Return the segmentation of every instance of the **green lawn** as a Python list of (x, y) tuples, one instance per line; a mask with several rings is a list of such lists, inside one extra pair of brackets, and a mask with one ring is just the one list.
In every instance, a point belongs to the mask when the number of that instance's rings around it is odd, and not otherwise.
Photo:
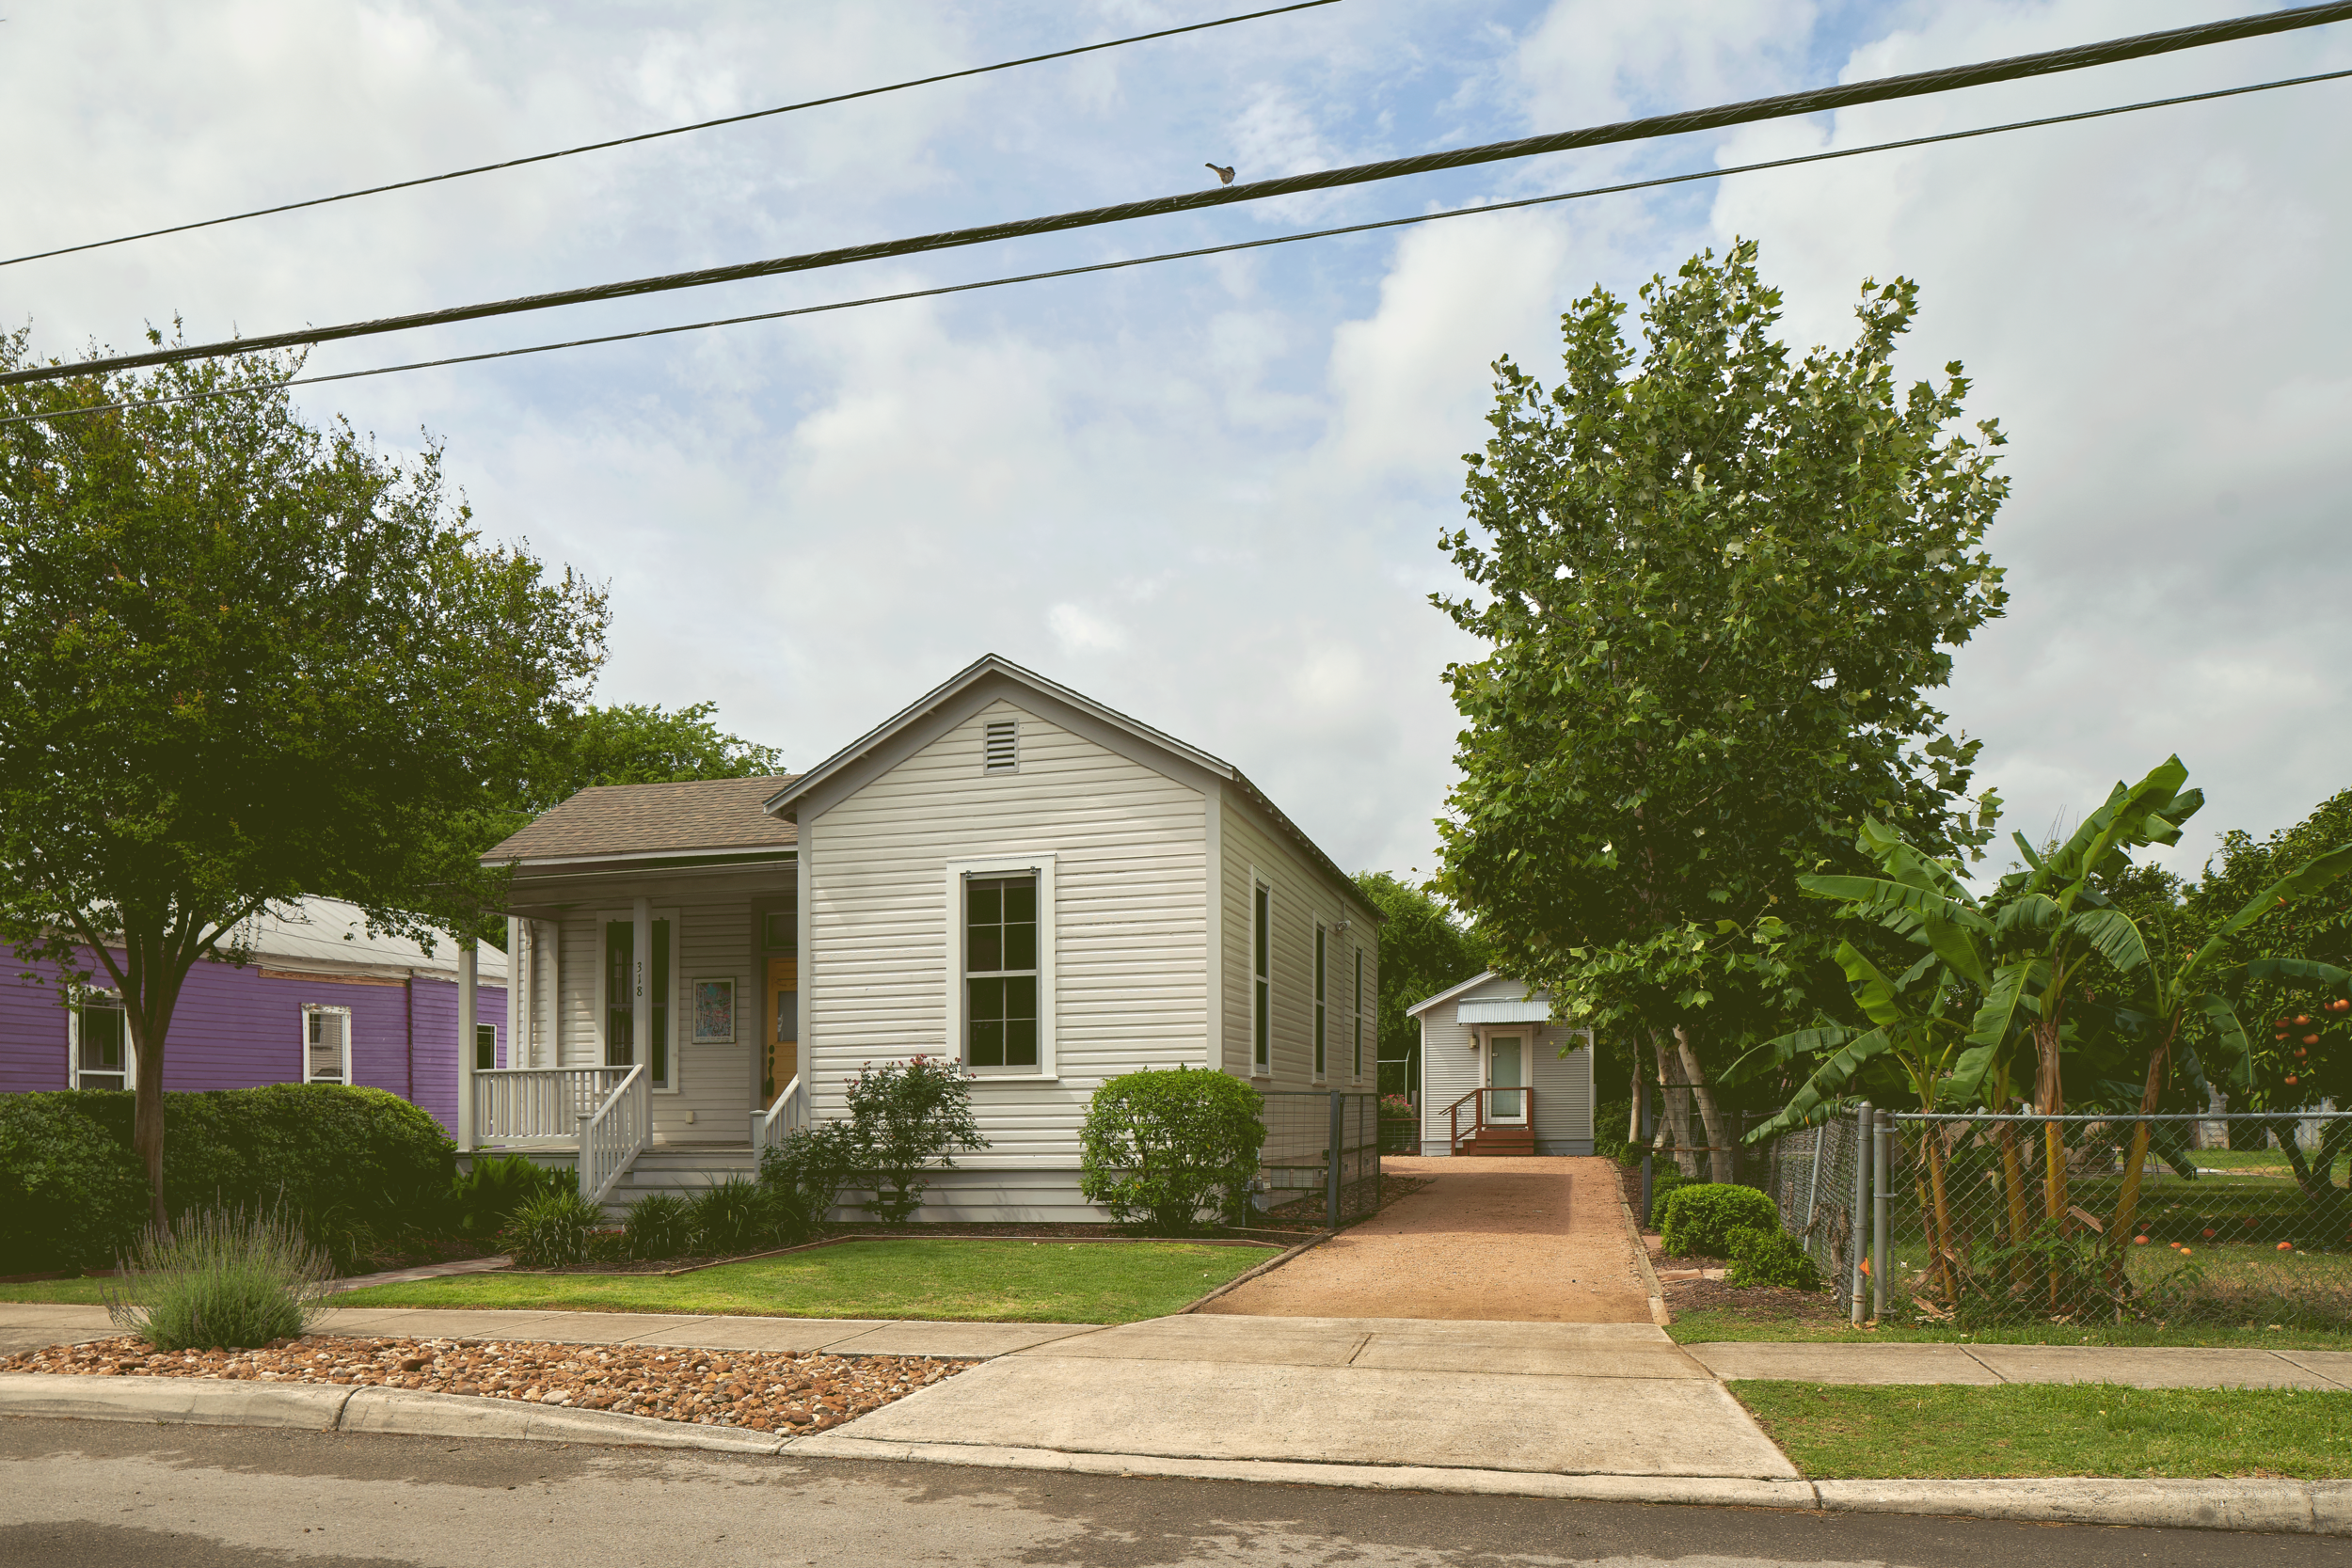
[(2140, 1389), (2113, 1385), (1865, 1386), (1742, 1380), (1729, 1386), (1804, 1475), (1811, 1479), (2068, 1476), (2180, 1478), (2258, 1476), (2328, 1479), (2352, 1476), (2352, 1392), (2303, 1392), (2281, 1389)]
[(548, 1309), (1003, 1322), (1122, 1323), (1167, 1314), (1275, 1255), (1275, 1249), (1168, 1243), (1117, 1244), (915, 1238), (856, 1242), (673, 1276), (485, 1274), (373, 1287), (335, 1296), (333, 1306)]
[(115, 1279), (84, 1278), (0, 1284), (0, 1302), (53, 1303), (83, 1305), (103, 1305), (102, 1289), (120, 1283)]
[(1969, 1332), (1937, 1324), (1890, 1321), (1874, 1329), (1856, 1330), (1840, 1322), (1790, 1319), (1715, 1309), (1677, 1310), (1667, 1333), (1678, 1343), (1741, 1341), (1851, 1343), (1974, 1343), (2257, 1348), (2272, 1349), (2352, 1350), (2352, 1335), (2302, 1329), (2187, 1323), (2162, 1327), (2145, 1323), (2067, 1324), (2038, 1323), (1989, 1326)]

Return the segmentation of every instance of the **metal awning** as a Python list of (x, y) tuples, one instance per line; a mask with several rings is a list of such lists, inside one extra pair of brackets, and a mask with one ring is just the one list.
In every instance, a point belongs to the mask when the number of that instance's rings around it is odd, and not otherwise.
[(1461, 1024), (1516, 1023), (1541, 1023), (1550, 1022), (1551, 1008), (1548, 1000), (1540, 997), (1511, 1000), (1465, 1001), (1457, 1006), (1455, 1019)]

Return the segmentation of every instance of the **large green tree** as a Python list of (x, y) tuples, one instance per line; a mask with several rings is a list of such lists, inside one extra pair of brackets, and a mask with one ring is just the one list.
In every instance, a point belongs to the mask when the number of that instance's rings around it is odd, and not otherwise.
[(1422, 887), (1403, 881), (1388, 872), (1359, 872), (1356, 884), (1383, 917), (1379, 947), (1377, 1050), (1380, 1093), (1403, 1093), (1419, 1082), (1419, 1031), (1406, 1010), (1425, 998), (1480, 974), (1486, 966), (1486, 945), (1476, 933)]
[[(163, 1077), (173, 1012), (190, 968), (210, 956), (240, 959), (239, 929), (255, 913), (313, 893), (354, 900), (378, 927), (423, 935), (435, 922), (467, 924), (488, 898), (470, 837), (474, 813), (530, 771), (546, 724), (580, 702), (601, 657), (606, 614), (602, 594), (567, 572), (553, 578), (522, 546), (487, 544), (445, 487), (437, 448), (401, 464), (339, 421), (321, 429), (297, 417), (282, 386), (289, 360), (260, 357), (28, 385), (0, 391), (0, 933), (28, 964), (41, 959), (120, 992), (135, 1060), (135, 1139), (162, 1220)], [(26, 331), (0, 340), (0, 368), (29, 363)]]
[[(1854, 345), (1795, 358), (1772, 333), (1782, 307), (1745, 242), (1643, 286), (1640, 349), (1624, 336), (1625, 303), (1597, 289), (1563, 317), (1565, 377), (1549, 390), (1507, 358), (1499, 361), (1486, 450), (1468, 457), (1470, 525), (1443, 541), (1471, 591), (1435, 602), (1489, 651), (1446, 672), (1464, 721), (1436, 888), (1475, 918), (1503, 970), (1550, 989), (1567, 1017), (1633, 1033), (1660, 1084), (1695, 1085), (1706, 1146), (1727, 1152), (1734, 1137), (1710, 1085), (1709, 1069), (1824, 998), (1846, 1005), (1820, 911), (1799, 908), (1798, 875), (1859, 867), (1852, 844), (1866, 818), (1887, 824), (1931, 855), (1951, 855), (1982, 844), (1992, 802), (1965, 809), (1976, 743), (1951, 735), (1927, 694), (1947, 682), (1952, 651), (2003, 607), (2005, 593), (1980, 541), (2005, 495), (1996, 423), (1958, 430), (1967, 385), (1959, 366), (1899, 392), (1891, 359), (1917, 308), (1913, 283), (1863, 284)], [(1676, 1141), (1694, 1146), (1684, 1090), (1665, 1099)], [(1715, 1176), (1729, 1179), (1731, 1155), (1715, 1153)]]

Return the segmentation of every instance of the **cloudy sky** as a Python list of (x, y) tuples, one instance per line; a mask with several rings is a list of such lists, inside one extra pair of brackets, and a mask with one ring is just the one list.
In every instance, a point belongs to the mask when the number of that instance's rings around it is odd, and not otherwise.
[[(1001, 653), (1235, 761), (1347, 866), (1427, 869), (1455, 730), (1439, 671), (1474, 652), (1425, 601), (1453, 578), (1435, 539), (1460, 518), (1461, 454), (1480, 444), (1497, 355), (1550, 376), (1560, 311), (1597, 282), (1625, 294), (1700, 248), (1756, 237), (1794, 345), (1847, 341), (1859, 281), (1908, 274), (1924, 291), (1907, 372), (1965, 359), (1974, 406), (2010, 430), (2014, 496), (1990, 541), (2015, 594), (2010, 613), (1963, 652), (1948, 704), (2023, 829), (2037, 835), (2177, 750), (2214, 802), (2173, 861), (2192, 872), (2222, 827), (2281, 827), (2352, 780), (2340, 730), (2351, 661), (2352, 365), (2352, 82), (1946, 147), (1098, 277), (310, 389), (302, 402), (406, 450), (436, 437), (486, 529), (612, 582), (616, 622), (605, 701), (719, 702), (725, 724), (812, 763), (985, 651)], [(0, 319), (65, 355), (182, 316), (195, 340), (373, 316), (1198, 189), (1209, 159), (1263, 177), (2092, 40), (2264, 8), (2234, 1), (1346, 0), (1312, 11), (310, 212), (0, 270)], [(1247, 0), (512, 6), (314, 0), (8, 0), (0, 46), (9, 255), (1232, 14)], [(2352, 24), (2020, 85), (950, 253), (326, 347), (310, 368), (328, 372), (989, 277), (2352, 66)]]

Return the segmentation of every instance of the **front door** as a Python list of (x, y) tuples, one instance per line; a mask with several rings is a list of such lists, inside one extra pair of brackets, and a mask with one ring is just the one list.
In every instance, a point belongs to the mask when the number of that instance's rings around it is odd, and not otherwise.
[(1489, 1036), (1487, 1053), (1487, 1086), (1499, 1092), (1488, 1095), (1487, 1120), (1500, 1123), (1524, 1124), (1527, 1118), (1527, 1068), (1526, 1037), (1513, 1033)]
[(799, 1072), (797, 1032), (798, 1028), (797, 957), (771, 957), (767, 960), (763, 1000), (763, 1059), (761, 1101), (764, 1108), (770, 1106)]

